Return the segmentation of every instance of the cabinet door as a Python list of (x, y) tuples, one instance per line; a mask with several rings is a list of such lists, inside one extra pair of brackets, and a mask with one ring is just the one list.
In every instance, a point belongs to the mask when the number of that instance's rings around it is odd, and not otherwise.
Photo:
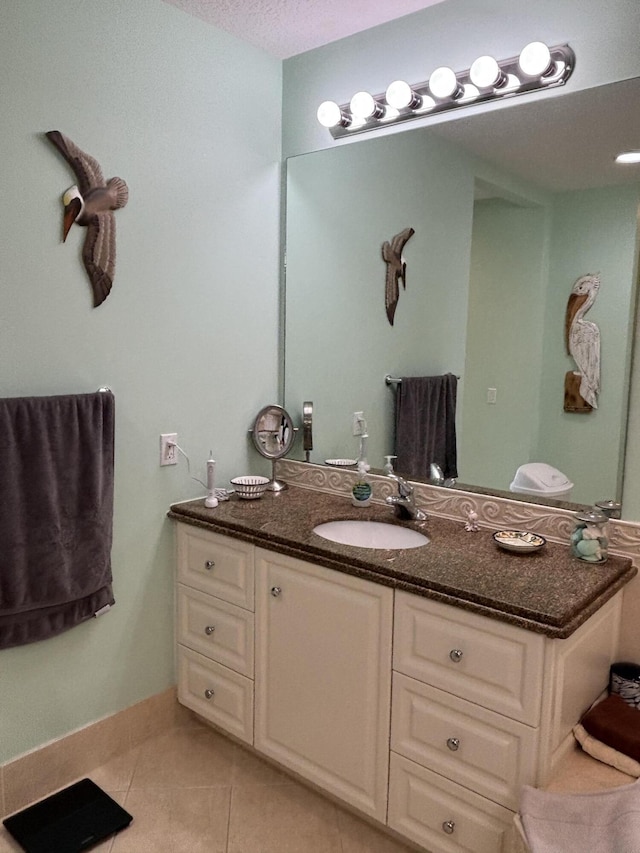
[(366, 813), (384, 822), (386, 817), (393, 596), (391, 589), (338, 572), (263, 550), (256, 549), (256, 669), (255, 748)]

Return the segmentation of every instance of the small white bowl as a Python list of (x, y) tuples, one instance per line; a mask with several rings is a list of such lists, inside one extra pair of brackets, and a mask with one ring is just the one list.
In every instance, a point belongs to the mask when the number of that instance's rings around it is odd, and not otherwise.
[(270, 481), (267, 477), (252, 475), (237, 477), (230, 480), (239, 498), (248, 500), (257, 499), (261, 497)]
[(327, 459), (324, 464), (334, 467), (355, 467), (357, 463), (357, 459)]

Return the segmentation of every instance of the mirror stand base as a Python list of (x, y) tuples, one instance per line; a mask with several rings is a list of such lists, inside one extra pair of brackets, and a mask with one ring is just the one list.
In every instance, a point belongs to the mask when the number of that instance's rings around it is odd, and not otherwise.
[(272, 471), (271, 482), (268, 483), (266, 490), (278, 493), (288, 488), (287, 483), (282, 481), (279, 481), (276, 477), (276, 465), (277, 459), (273, 457), (272, 462)]

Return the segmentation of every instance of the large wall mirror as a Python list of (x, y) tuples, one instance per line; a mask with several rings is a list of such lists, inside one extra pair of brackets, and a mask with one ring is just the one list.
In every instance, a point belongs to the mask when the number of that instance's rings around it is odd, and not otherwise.
[[(385, 376), (432, 375), (451, 372), (459, 376), (457, 416), (459, 481), (489, 491), (507, 491), (519, 465), (536, 460), (559, 468), (574, 484), (571, 500), (582, 504), (621, 496), (638, 270), (638, 211), (640, 195), (640, 167), (613, 164), (619, 150), (640, 147), (640, 80), (631, 80), (583, 92), (565, 94), (377, 138), (370, 138), (289, 159), (287, 166), (285, 405), (297, 418), (304, 399), (314, 400), (314, 462), (357, 455), (357, 439), (352, 436), (352, 414), (363, 410), (368, 426), (368, 459), (373, 467), (382, 467), (384, 455), (394, 453), (394, 389), (385, 384)], [(600, 294), (588, 317), (600, 327), (602, 343), (601, 391), (598, 409), (586, 415), (563, 412), (563, 376), (574, 366), (564, 347), (564, 314), (573, 282), (585, 273), (601, 274)], [(410, 225), (416, 232), (405, 249), (407, 287), (401, 291), (393, 328), (385, 314), (382, 243)], [(489, 389), (495, 389), (495, 403), (488, 402)]]

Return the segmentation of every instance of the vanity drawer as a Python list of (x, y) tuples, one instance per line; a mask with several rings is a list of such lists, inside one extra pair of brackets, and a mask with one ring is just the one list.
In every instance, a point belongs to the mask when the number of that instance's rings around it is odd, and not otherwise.
[(392, 752), (391, 754), (388, 826), (433, 853), (511, 853), (514, 842), (513, 813), (506, 809)]
[(177, 591), (177, 638), (178, 642), (246, 676), (253, 678), (254, 664), (254, 617), (251, 612), (213, 597), (194, 589), (178, 584)]
[(178, 581), (251, 611), (254, 609), (254, 546), (247, 543), (179, 523), (177, 531), (178, 567)]
[(544, 636), (451, 606), (398, 591), (395, 599), (394, 669), (409, 676), (492, 710), (533, 726), (539, 723), (544, 651)]
[(391, 749), (409, 759), (433, 770), (496, 802), (515, 810), (518, 806), (518, 795), (522, 784), (534, 784), (538, 731), (521, 723), (394, 672), (393, 690)]
[(253, 681), (183, 646), (178, 645), (177, 657), (178, 683), (178, 698), (180, 702), (216, 725), (249, 744), (253, 744)]

